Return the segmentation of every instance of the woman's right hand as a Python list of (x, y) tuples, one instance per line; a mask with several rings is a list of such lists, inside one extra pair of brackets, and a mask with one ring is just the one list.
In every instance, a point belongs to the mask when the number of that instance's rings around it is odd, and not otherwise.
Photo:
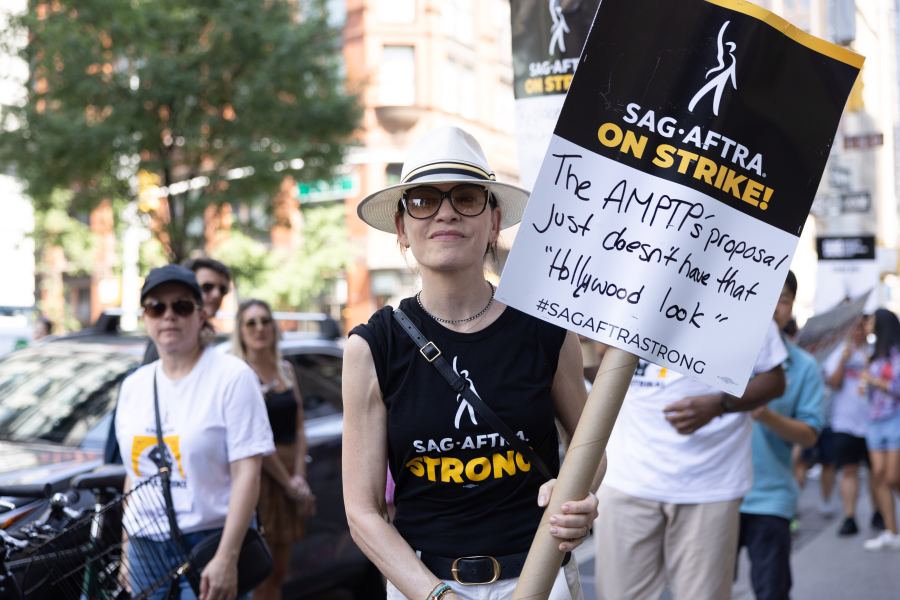
[(237, 595), (238, 576), (236, 560), (230, 560), (216, 554), (205, 567), (201, 574), (200, 593), (199, 600), (233, 600)]

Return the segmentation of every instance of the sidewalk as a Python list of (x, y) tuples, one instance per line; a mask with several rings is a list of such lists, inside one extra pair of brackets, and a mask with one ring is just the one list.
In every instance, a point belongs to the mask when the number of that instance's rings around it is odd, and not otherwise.
[[(793, 577), (792, 600), (900, 600), (900, 552), (870, 553), (862, 548), (863, 541), (874, 536), (868, 526), (871, 515), (871, 509), (866, 481), (862, 481), (857, 518), (860, 528), (859, 535), (846, 538), (838, 537), (836, 532), (841, 522), (837, 484), (833, 500), (838, 514), (832, 519), (824, 519), (817, 511), (818, 481), (810, 480), (800, 499), (800, 526), (794, 539), (792, 566)], [(592, 540), (588, 540), (574, 553), (580, 568), (586, 600), (599, 600), (594, 587), (594, 549)], [(739, 578), (734, 587), (732, 600), (754, 600), (749, 583), (749, 565), (744, 551), (740, 560)], [(665, 593), (663, 599), (670, 598)]]

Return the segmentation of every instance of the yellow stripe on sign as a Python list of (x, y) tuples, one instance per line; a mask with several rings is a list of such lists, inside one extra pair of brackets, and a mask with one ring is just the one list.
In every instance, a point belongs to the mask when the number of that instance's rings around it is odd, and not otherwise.
[(705, 0), (706, 2), (753, 17), (770, 25), (791, 39), (819, 53), (852, 66), (858, 69), (862, 69), (865, 57), (843, 47), (814, 36), (800, 29), (781, 17), (747, 0)]

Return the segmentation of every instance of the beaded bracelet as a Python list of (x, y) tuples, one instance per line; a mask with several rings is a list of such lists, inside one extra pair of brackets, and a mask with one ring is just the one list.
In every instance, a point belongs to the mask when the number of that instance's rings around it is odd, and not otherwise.
[(446, 583), (442, 582), (437, 584), (433, 590), (429, 594), (425, 600), (440, 600), (448, 593), (452, 591), (452, 588)]

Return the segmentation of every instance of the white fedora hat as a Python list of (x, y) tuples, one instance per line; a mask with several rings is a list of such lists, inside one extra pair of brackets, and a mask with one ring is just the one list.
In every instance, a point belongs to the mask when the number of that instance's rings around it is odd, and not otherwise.
[(386, 188), (368, 196), (359, 205), (357, 211), (359, 218), (372, 227), (390, 233), (396, 233), (394, 217), (398, 209), (398, 204), (405, 190), (420, 185), (473, 182), (488, 188), (500, 207), (502, 217), (500, 225), (501, 229), (514, 225), (520, 221), (529, 195), (526, 190), (512, 185), (497, 182), (480, 146), (473, 136), (458, 127), (443, 127), (431, 131), (415, 142), (409, 150), (401, 172), (401, 183)]

